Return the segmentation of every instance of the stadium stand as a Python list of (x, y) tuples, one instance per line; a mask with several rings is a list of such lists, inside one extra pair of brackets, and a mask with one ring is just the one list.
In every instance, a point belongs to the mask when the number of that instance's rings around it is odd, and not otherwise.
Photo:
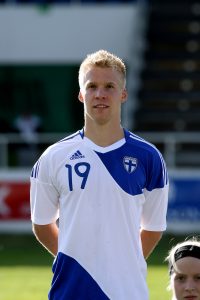
[[(200, 166), (200, 160), (199, 156), (200, 146), (200, 141), (198, 138), (200, 130), (200, 53), (200, 3), (194, 0), (183, 0), (168, 1), (151, 0), (149, 8), (148, 24), (146, 34), (146, 47), (144, 61), (144, 66), (142, 71), (140, 88), (138, 92), (138, 104), (135, 113), (135, 121), (134, 125), (136, 131), (153, 132), (162, 132), (163, 134), (168, 132), (175, 133), (177, 137), (187, 133), (190, 137), (194, 135), (193, 141), (188, 143), (180, 142), (176, 149), (177, 155), (177, 165), (186, 166)], [(163, 149), (162, 145), (158, 144), (159, 148)]]

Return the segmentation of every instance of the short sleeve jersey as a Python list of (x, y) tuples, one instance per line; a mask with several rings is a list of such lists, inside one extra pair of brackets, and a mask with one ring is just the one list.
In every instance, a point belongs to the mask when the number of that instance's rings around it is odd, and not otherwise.
[(33, 223), (42, 225), (56, 222), (59, 218), (59, 233), (58, 252), (53, 265), (53, 277), (49, 296), (49, 300), (102, 300), (106, 299), (119, 300), (148, 300), (148, 291), (146, 283), (146, 263), (142, 253), (142, 249), (140, 237), (140, 229), (151, 231), (164, 231), (166, 227), (166, 217), (168, 193), (168, 177), (164, 161), (162, 156), (156, 147), (139, 137), (124, 129), (125, 138), (107, 147), (100, 147), (84, 136), (83, 130), (78, 132), (54, 144), (47, 149), (33, 167), (31, 175), (31, 213)]

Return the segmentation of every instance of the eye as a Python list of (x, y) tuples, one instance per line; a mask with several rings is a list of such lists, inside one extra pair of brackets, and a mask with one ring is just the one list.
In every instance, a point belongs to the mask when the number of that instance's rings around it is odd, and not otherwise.
[(195, 280), (196, 280), (200, 281), (200, 274), (199, 274), (195, 276)]
[(88, 84), (86, 88), (89, 89), (95, 89), (96, 88), (96, 84), (95, 83), (92, 83)]
[(110, 89), (115, 87), (114, 86), (112, 83), (108, 83), (106, 86), (106, 88)]
[(181, 275), (176, 275), (175, 278), (176, 281), (182, 282), (186, 280), (186, 276), (179, 274)]

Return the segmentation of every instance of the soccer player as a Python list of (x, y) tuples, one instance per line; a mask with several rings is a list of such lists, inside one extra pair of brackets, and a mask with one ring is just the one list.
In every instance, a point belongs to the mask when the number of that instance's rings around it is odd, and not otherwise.
[(193, 239), (191, 239), (178, 244), (169, 251), (169, 256), (165, 259), (169, 262), (170, 285), (169, 287), (172, 291), (172, 300), (200, 300), (200, 241)]
[(84, 128), (49, 147), (42, 155), (33, 168), (31, 176), (31, 206), (33, 230), (38, 240), (56, 257), (53, 266), (53, 278), (49, 296), (49, 300), (103, 300), (107, 299), (118, 300), (148, 300), (148, 291), (146, 283), (146, 260), (160, 239), (166, 227), (166, 216), (168, 193), (168, 178), (164, 160), (156, 147), (122, 127), (121, 122), (121, 105), (127, 100), (126, 81), (126, 67), (123, 61), (115, 55), (104, 50), (100, 50), (87, 56), (80, 65), (79, 74), (80, 91), (78, 97), (84, 106)]

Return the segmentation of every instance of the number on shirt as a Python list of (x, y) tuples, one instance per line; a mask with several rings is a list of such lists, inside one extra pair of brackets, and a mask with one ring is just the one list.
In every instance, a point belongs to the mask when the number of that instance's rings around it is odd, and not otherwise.
[(70, 164), (66, 164), (65, 167), (67, 168), (68, 172), (68, 178), (69, 190), (72, 191), (73, 191), (73, 174), (75, 170), (75, 174), (82, 178), (81, 189), (84, 189), (87, 181), (88, 176), (90, 169), (90, 164), (86, 162), (82, 162), (74, 165), (74, 167), (73, 168)]

